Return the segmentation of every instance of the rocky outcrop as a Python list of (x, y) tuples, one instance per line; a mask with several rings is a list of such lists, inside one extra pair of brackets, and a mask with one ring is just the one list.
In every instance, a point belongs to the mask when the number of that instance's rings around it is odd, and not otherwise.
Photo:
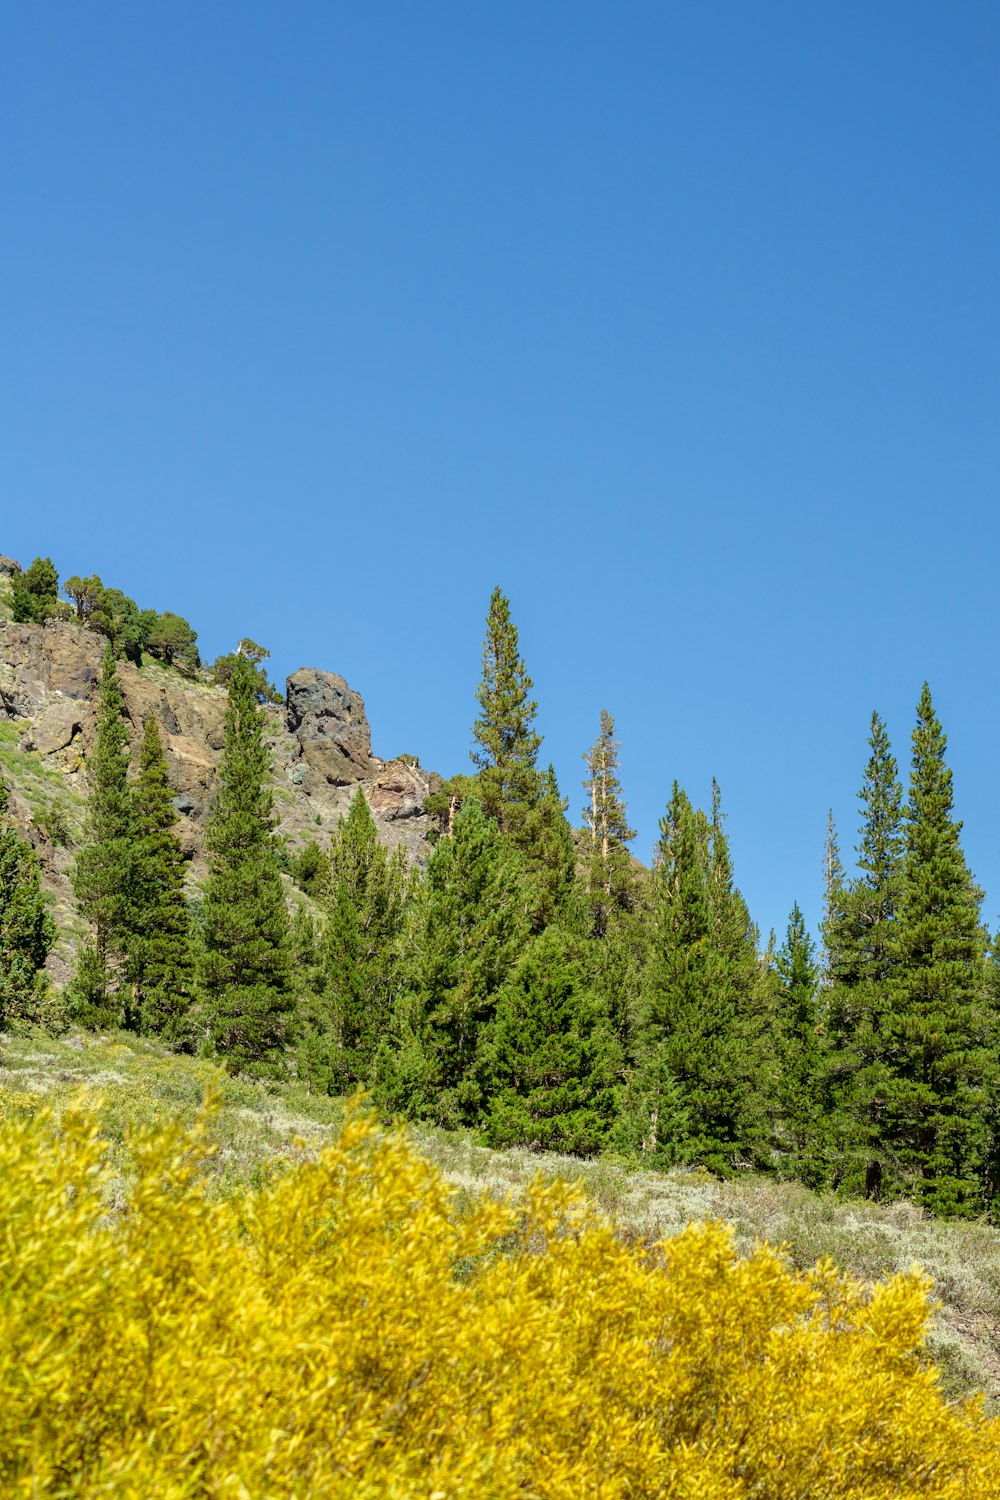
[(0, 555), (0, 578), (10, 578), (21, 574), (22, 570), (21, 565), (16, 561), (5, 556)]
[[(105, 640), (71, 621), (50, 621), (43, 625), (0, 623), (0, 724), (17, 725), (20, 764), (37, 770), (19, 787), (16, 772), (12, 813), (38, 850), (45, 879), (61, 908), (73, 905), (68, 878), (86, 792), (86, 762), (94, 741), (97, 684)], [(429, 852), (430, 820), (424, 810), (425, 799), (441, 782), (409, 757), (385, 761), (372, 754), (371, 732), (362, 698), (341, 676), (314, 668), (302, 668), (288, 679), (285, 706), (266, 708), (279, 832), (293, 850), (312, 838), (324, 844), (360, 787), (369, 801), (381, 837), (389, 848), (402, 846), (411, 860), (423, 863)], [(177, 829), (195, 882), (204, 875), (204, 832), (223, 743), (226, 690), (150, 662), (141, 668), (121, 662), (118, 669), (133, 743), (150, 716), (157, 718), (166, 750), (179, 818)], [(44, 816), (49, 801), (58, 802), (61, 787), (73, 818), (69, 841), (50, 838)]]
[(301, 668), (287, 679), (286, 698), (286, 719), (288, 731), (297, 741), (305, 770), (300, 783), (304, 791), (313, 793), (325, 786), (340, 787), (353, 785), (370, 777), (374, 769), (370, 729), (361, 696), (352, 690), (341, 676), (313, 668)]

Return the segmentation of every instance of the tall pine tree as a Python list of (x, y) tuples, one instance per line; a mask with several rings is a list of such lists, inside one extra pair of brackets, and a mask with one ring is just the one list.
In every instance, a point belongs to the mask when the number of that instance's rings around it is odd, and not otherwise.
[(236, 659), (229, 684), (224, 743), (214, 804), (205, 837), (210, 864), (204, 900), (200, 983), (214, 1045), (232, 1071), (243, 1070), (265, 1076), (280, 1073), (282, 1053), (291, 1037), (294, 1003), (289, 941), (289, 921), (273, 848), (273, 802), (263, 712), (258, 702), (258, 682), (252, 665), (241, 655)]
[(543, 782), (536, 765), (541, 738), (533, 726), (538, 704), (530, 697), (533, 685), (519, 652), (518, 632), (510, 616), (509, 602), (498, 586), (493, 592), (486, 623), (481, 680), (476, 693), (481, 712), (472, 729), (477, 747), (471, 756), (479, 771), (479, 796), (484, 814), (495, 819), (502, 831), (518, 840), (543, 793)]
[(156, 719), (151, 716), (146, 720), (138, 758), (138, 773), (133, 789), (136, 839), (133, 851), (135, 882), (132, 898), (136, 915), (126, 942), (130, 1006), (141, 1028), (179, 1040), (191, 996), (193, 982), (190, 921), (184, 888), (184, 856), (173, 829), (177, 821), (163, 745)]
[(844, 886), (844, 871), (840, 853), (837, 831), (832, 808), (828, 813), (822, 865), (823, 885), (822, 947), (820, 971), (821, 983), (825, 989), (832, 983), (835, 964), (836, 923)]
[(486, 1139), (494, 1146), (519, 1145), (589, 1155), (605, 1144), (615, 1103), (613, 1091), (620, 1068), (620, 1047), (598, 1000), (587, 985), (581, 941), (552, 926), (528, 944), (499, 997), (487, 1054), (490, 1093), (485, 1124)]
[(40, 885), (38, 862), (31, 848), (20, 836), (8, 817), (9, 792), (0, 780), (0, 1031), (8, 1030), (16, 1021), (29, 1022), (37, 1020), (44, 983), (44, 965), (55, 939), (55, 924), (46, 909)]
[(592, 929), (595, 936), (604, 936), (615, 914), (633, 909), (636, 901), (636, 879), (628, 845), (636, 836), (629, 824), (619, 776), (619, 743), (616, 739), (614, 719), (608, 710), (601, 709), (599, 736), (584, 756), (588, 774), (583, 784), (588, 796), (582, 812), (587, 833), (586, 882)]
[(74, 866), (72, 882), (82, 912), (95, 928), (94, 949), (86, 948), (90, 988), (105, 996), (103, 1013), (91, 1018), (85, 1008), (80, 1017), (86, 1024), (92, 1019), (100, 1024), (129, 1018), (127, 993), (121, 990), (128, 936), (136, 928), (135, 881), (136, 808), (128, 780), (129, 741), (124, 702), (111, 645), (106, 649), (99, 678), (95, 744), (86, 764), (88, 794), (85, 839)]
[[(676, 782), (658, 843), (654, 873), (651, 949), (645, 977), (639, 1048), (640, 1060), (654, 1057), (658, 1071), (679, 1086), (688, 1118), (687, 1158), (723, 1174), (742, 1164), (766, 1160), (773, 1081), (766, 1035), (768, 1003), (766, 975), (755, 954), (754, 935), (742, 898), (732, 885), (728, 848), (717, 808), (712, 822), (694, 808)], [(676, 1101), (664, 1100), (663, 1111), (676, 1106)]]
[(527, 817), (518, 845), (526, 859), (534, 892), (532, 907), (532, 928), (536, 933), (561, 920), (569, 921), (575, 890), (576, 849), (572, 831), (566, 817), (567, 800), (561, 796), (554, 767), (550, 764), (540, 783), (541, 791), (538, 801)]
[(895, 927), (902, 892), (903, 830), (903, 793), (885, 726), (877, 713), (873, 713), (869, 738), (870, 754), (859, 796), (863, 810), (862, 836), (858, 851), (859, 878), (848, 884), (841, 878), (829, 922), (833, 960), (826, 1007), (829, 1063), (826, 1085), (829, 1118), (837, 1123), (838, 1147), (832, 1167), (838, 1184), (876, 1199), (891, 1188), (893, 1152), (884, 1138), (886, 1112), (893, 1084), (895, 1046), (892, 1023)]
[(402, 931), (412, 881), (401, 849), (390, 856), (380, 841), (364, 793), (359, 789), (332, 842), (324, 901), (326, 924), (319, 957), (324, 981), (320, 993), (309, 1006), (309, 1019), (302, 1052), (304, 1069), (315, 1087), (334, 1094), (370, 1081), (375, 1053), (388, 1029), (391, 1007), (399, 982)]
[(925, 683), (920, 698), (914, 732), (901, 902), (895, 940), (894, 1006), (892, 1018), (896, 1079), (886, 1121), (903, 1168), (915, 1175), (916, 1192), (923, 1203), (937, 1212), (971, 1214), (981, 1209), (990, 1129), (987, 1116), (996, 1064), (989, 1047), (992, 1027), (985, 999), (985, 936), (979, 917), (980, 894), (970, 874), (960, 844), (961, 823), (953, 818), (952, 774), (945, 761), (946, 739)]
[(778, 1099), (781, 1137), (789, 1173), (812, 1186), (820, 1186), (826, 1174), (829, 1143), (822, 1093), (826, 1051), (818, 1011), (819, 971), (814, 948), (798, 903), (794, 905), (783, 941), (774, 958), (772, 980), (775, 997), (776, 1045), (778, 1060)]
[(527, 943), (534, 894), (521, 859), (474, 799), (468, 799), (454, 817), (452, 835), (441, 839), (430, 858), (408, 936), (409, 957), (407, 990), (394, 1009), (391, 1037), (382, 1048), (378, 1059), (376, 1095), (383, 1110), (432, 1119), (443, 1126), (474, 1125), (481, 1121), (486, 1098), (487, 1056), (499, 995)]

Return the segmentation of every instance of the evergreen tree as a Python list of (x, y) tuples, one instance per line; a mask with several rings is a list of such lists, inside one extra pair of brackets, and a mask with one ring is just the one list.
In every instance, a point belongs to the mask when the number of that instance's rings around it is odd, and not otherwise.
[(823, 900), (821, 974), (821, 983), (825, 989), (832, 983), (835, 964), (836, 925), (844, 886), (844, 874), (834, 816), (831, 808), (828, 816), (823, 858)]
[(864, 817), (858, 855), (859, 878), (846, 886), (842, 878), (828, 922), (833, 962), (827, 1001), (827, 1031), (829, 1042), (828, 1117), (836, 1122), (840, 1140), (835, 1178), (850, 1191), (864, 1190), (867, 1197), (881, 1198), (890, 1167), (884, 1137), (885, 1110), (892, 1089), (894, 1046), (891, 1022), (895, 927), (902, 892), (903, 828), (903, 794), (885, 726), (877, 713), (873, 713), (869, 738), (870, 754), (860, 795)]
[(193, 677), (201, 664), (196, 644), (198, 634), (183, 617), (168, 611), (156, 617), (150, 627), (146, 644), (151, 655), (174, 667), (185, 676)]
[(50, 558), (36, 558), (25, 573), (14, 577), (12, 589), (12, 617), (16, 622), (42, 623), (57, 612), (57, 599), (59, 588), (58, 573)]
[[(86, 764), (88, 793), (85, 841), (74, 866), (72, 882), (82, 912), (95, 926), (95, 951), (105, 976), (104, 987), (110, 996), (118, 993), (129, 934), (136, 929), (135, 878), (136, 809), (128, 781), (129, 743), (124, 703), (111, 646), (106, 649), (99, 679), (95, 744)], [(118, 997), (118, 1020), (123, 1017)]]
[(133, 852), (134, 875), (133, 902), (135, 916), (127, 942), (130, 1007), (139, 1028), (174, 1036), (182, 1029), (183, 1016), (190, 1002), (193, 976), (189, 914), (184, 891), (184, 856), (173, 829), (177, 821), (164, 750), (156, 720), (151, 715), (146, 721), (138, 759), (138, 773), (133, 792), (136, 836)]
[(812, 1186), (821, 1185), (826, 1172), (829, 1145), (822, 1093), (825, 1059), (818, 1008), (819, 974), (813, 942), (806, 930), (803, 914), (796, 902), (791, 913), (783, 943), (775, 955), (773, 968), (778, 1060), (778, 1097), (780, 1118), (791, 1174)]
[(560, 795), (554, 767), (550, 764), (541, 784), (541, 797), (528, 815), (520, 842), (535, 892), (532, 914), (532, 929), (536, 932), (561, 919), (569, 919), (575, 888), (576, 849), (571, 828), (566, 817), (567, 800)]
[[(771, 1062), (766, 1041), (767, 1012), (766, 979), (753, 946), (754, 932), (741, 897), (732, 885), (728, 849), (717, 809), (713, 823), (692, 808), (687, 795), (675, 784), (657, 848), (651, 950), (646, 973), (638, 1050), (640, 1060), (656, 1056), (658, 1069), (680, 1086), (689, 1121), (688, 1157), (714, 1171), (728, 1172), (738, 1165), (766, 1158), (767, 1118), (773, 1087)], [(673, 1107), (666, 1102), (655, 1110), (660, 1119)]]
[(499, 992), (510, 975), (528, 938), (532, 893), (522, 861), (474, 799), (467, 800), (455, 816), (452, 835), (440, 840), (430, 859), (408, 939), (410, 952), (408, 989), (394, 1009), (392, 1036), (381, 1049), (376, 1072), (376, 1095), (382, 1107), (449, 1126), (479, 1123), (485, 1100), (485, 1051), (489, 1041)]
[(323, 934), (311, 910), (302, 902), (297, 902), (290, 926), (290, 950), (297, 991), (302, 1001), (301, 1009), (307, 1016), (324, 988), (325, 974), (321, 953)]
[(289, 922), (273, 847), (272, 793), (269, 784), (270, 765), (254, 669), (243, 657), (238, 657), (230, 678), (224, 740), (215, 800), (205, 837), (210, 864), (204, 900), (200, 987), (206, 1002), (212, 1039), (230, 1068), (265, 1075), (280, 1072), (281, 1053), (290, 1038), (294, 1003), (289, 944)]
[(595, 996), (587, 988), (579, 941), (552, 926), (529, 943), (498, 998), (496, 1018), (488, 1049), (491, 1094), (485, 1126), (487, 1140), (494, 1146), (520, 1145), (590, 1155), (605, 1142), (613, 1108), (613, 1088), (621, 1063), (619, 1046)]
[(0, 1031), (8, 1030), (13, 1022), (37, 1020), (44, 982), (44, 965), (55, 939), (55, 924), (46, 909), (41, 890), (38, 863), (34, 853), (8, 819), (9, 793), (0, 780)]
[(399, 982), (400, 942), (411, 883), (402, 849), (390, 856), (380, 842), (364, 793), (359, 789), (332, 843), (324, 902), (327, 918), (320, 959), (324, 985), (310, 1012), (303, 1054), (312, 1084), (334, 1094), (370, 1081), (375, 1054), (388, 1028), (392, 1001)]
[(94, 941), (88, 940), (83, 943), (78, 951), (75, 971), (65, 993), (66, 1012), (70, 1019), (82, 1026), (94, 1030), (117, 1027), (121, 1024), (122, 1014), (121, 1001), (113, 989), (111, 977)]
[(665, 1040), (660, 1038), (639, 1052), (619, 1089), (615, 1118), (610, 1132), (609, 1145), (617, 1151), (635, 1158), (645, 1166), (666, 1170), (687, 1160), (691, 1128), (691, 1119), (683, 1088), (672, 1072), (669, 1049)]
[(619, 744), (615, 737), (614, 719), (606, 709), (601, 709), (599, 737), (584, 756), (588, 774), (583, 784), (588, 794), (583, 814), (588, 837), (586, 880), (592, 930), (595, 936), (604, 936), (615, 912), (632, 910), (636, 899), (636, 880), (628, 847), (636, 833), (629, 825), (619, 777)]
[(887, 1123), (903, 1168), (917, 1175), (916, 1189), (922, 1202), (937, 1212), (970, 1214), (981, 1208), (990, 1124), (985, 1113), (992, 1096), (996, 1062), (989, 1049), (992, 1027), (985, 999), (985, 936), (979, 919), (980, 894), (970, 874), (960, 844), (961, 823), (953, 818), (952, 774), (945, 761), (946, 740), (925, 683), (920, 699), (914, 733), (901, 904), (896, 929), (893, 1028), (896, 1053), (895, 1082)]
[(510, 617), (509, 602), (497, 586), (491, 598), (483, 650), (482, 677), (476, 695), (481, 711), (472, 731), (478, 748), (471, 753), (479, 772), (479, 795), (484, 813), (496, 820), (501, 830), (518, 840), (542, 794), (542, 783), (536, 763), (542, 737), (532, 728), (538, 705), (530, 696), (533, 685), (519, 654), (518, 632)]

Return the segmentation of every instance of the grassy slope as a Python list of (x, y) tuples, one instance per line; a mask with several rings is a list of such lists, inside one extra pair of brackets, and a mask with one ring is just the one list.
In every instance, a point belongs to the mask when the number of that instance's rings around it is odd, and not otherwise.
[[(418, 1146), (459, 1190), (459, 1194), (518, 1192), (535, 1174), (578, 1181), (626, 1234), (654, 1239), (669, 1234), (691, 1220), (720, 1219), (732, 1224), (739, 1246), (747, 1248), (760, 1238), (784, 1245), (792, 1262), (806, 1266), (824, 1255), (859, 1276), (872, 1280), (919, 1262), (934, 1277), (938, 1301), (931, 1347), (951, 1395), (983, 1390), (994, 1409), (1000, 1407), (1000, 1233), (983, 1225), (929, 1220), (906, 1202), (883, 1207), (816, 1195), (803, 1188), (757, 1176), (721, 1184), (702, 1174), (637, 1172), (612, 1160), (589, 1161), (520, 1151), (494, 1152), (476, 1145), (469, 1135), (415, 1130)], [(313, 1152), (335, 1133), (344, 1112), (340, 1101), (318, 1098), (288, 1085), (279, 1089), (221, 1076), (209, 1062), (174, 1056), (154, 1044), (123, 1037), (37, 1037), (0, 1039), (0, 1088), (45, 1095), (58, 1104), (84, 1084), (101, 1091), (107, 1132), (119, 1162), (116, 1194), (125, 1197), (128, 1173), (127, 1131), (170, 1118), (195, 1118), (208, 1088), (216, 1091), (218, 1108), (208, 1129), (216, 1145), (211, 1188), (224, 1193)]]

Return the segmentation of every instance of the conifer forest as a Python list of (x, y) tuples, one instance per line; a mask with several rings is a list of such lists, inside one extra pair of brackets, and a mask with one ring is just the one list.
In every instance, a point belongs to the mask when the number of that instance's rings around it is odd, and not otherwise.
[[(495, 588), (486, 613), (480, 679), (470, 700), (472, 761), (428, 797), (433, 846), (423, 863), (386, 849), (361, 789), (338, 826), (290, 856), (278, 838), (265, 723), (276, 696), (254, 642), (204, 667), (187, 620), (144, 610), (97, 578), (60, 580), (48, 558), (13, 579), (12, 618), (35, 625), (59, 618), (104, 639), (95, 740), (86, 760), (86, 832), (72, 864), (72, 890), (86, 930), (70, 981), (56, 994), (44, 964), (57, 935), (30, 847), (5, 815), (0, 833), (0, 1029), (67, 1025), (158, 1038), (178, 1052), (217, 1059), (230, 1073), (266, 1080), (296, 1079), (316, 1095), (342, 1097), (363, 1089), (380, 1117), (472, 1131), (483, 1144), (623, 1159), (653, 1169), (690, 1166), (724, 1178), (752, 1170), (852, 1198), (911, 1199), (936, 1216), (993, 1216), (1000, 1172), (1000, 955), (981, 918), (981, 894), (964, 857), (943, 728), (925, 684), (908, 747), (892, 746), (877, 711), (859, 755), (859, 826), (826, 832), (823, 930), (814, 940), (796, 904), (779, 935), (761, 935), (741, 894), (725, 830), (724, 792), (714, 783), (710, 807), (696, 807), (680, 784), (668, 785), (651, 868), (635, 860), (612, 705), (596, 708), (593, 744), (581, 748), (581, 787), (560, 787), (544, 753), (532, 683), (506, 596)], [(208, 878), (193, 885), (175, 833), (174, 789), (156, 721), (127, 725), (118, 665), (152, 659), (169, 671), (221, 684), (227, 692), (224, 733), (205, 841)]]

